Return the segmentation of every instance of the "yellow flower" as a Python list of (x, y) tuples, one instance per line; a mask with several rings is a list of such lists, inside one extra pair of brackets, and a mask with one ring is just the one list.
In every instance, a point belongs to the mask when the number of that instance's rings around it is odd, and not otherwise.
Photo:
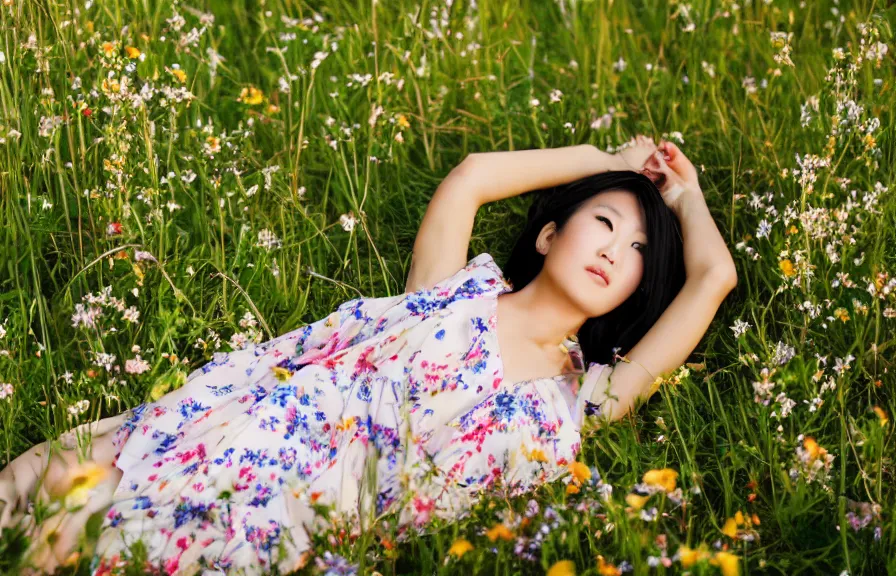
[(184, 83), (186, 82), (187, 76), (185, 72), (181, 69), (177, 68), (179, 69), (172, 69), (171, 72), (176, 78), (179, 82)]
[(644, 474), (642, 480), (645, 484), (658, 486), (663, 488), (667, 492), (673, 492), (676, 488), (676, 480), (678, 476), (678, 472), (676, 470), (669, 468), (660, 469), (650, 470)]
[(467, 540), (462, 538), (458, 538), (460, 539), (455, 540), (449, 549), (448, 554), (453, 555), (459, 558), (463, 556), (466, 553), (474, 549), (473, 545)]
[(544, 451), (539, 448), (533, 448), (530, 452), (523, 447), (524, 454), (526, 455), (527, 460), (531, 461), (544, 462), (548, 461), (547, 457), (544, 452)]
[(678, 552), (679, 558), (683, 568), (689, 568), (699, 561), (709, 557), (709, 553), (705, 543), (701, 543), (697, 550), (683, 545), (679, 547)]
[(787, 230), (787, 234), (791, 235), (794, 234), (798, 233), (798, 229), (795, 225), (791, 225), (789, 229)]
[(344, 418), (341, 422), (336, 424), (336, 430), (343, 431), (348, 430), (353, 427), (355, 421), (354, 417), (349, 416)]
[(827, 453), (826, 449), (822, 447), (817, 443), (813, 437), (806, 437), (804, 440), (804, 448), (809, 455), (811, 460), (815, 460), (819, 458), (823, 458)]
[(567, 484), (566, 491), (567, 494), (575, 494), (580, 492), (580, 491), (579, 487), (574, 484), (570, 483), (571, 484)]
[(631, 506), (636, 509), (641, 509), (645, 504), (649, 498), (649, 496), (643, 496), (632, 493), (629, 493), (625, 499), (627, 504)]
[(793, 263), (788, 259), (784, 259), (779, 262), (779, 267), (783, 274), (788, 277), (793, 276), (795, 273)]
[(879, 406), (875, 405), (873, 408), (873, 410), (880, 420), (880, 426), (886, 426), (888, 422), (888, 417), (885, 411)]
[(246, 87), (248, 88), (243, 88), (238, 99), (238, 101), (251, 105), (261, 104), (263, 102), (264, 96), (261, 91), (253, 86)]
[(574, 562), (567, 560), (559, 561), (552, 565), (548, 571), (546, 576), (575, 576), (575, 566)]
[(578, 461), (574, 461), (569, 464), (569, 470), (577, 484), (580, 483), (591, 478), (591, 472), (587, 465)]
[(407, 119), (403, 114), (399, 114), (398, 117), (397, 121), (400, 126), (404, 128), (408, 128), (410, 125)]
[(277, 366), (273, 366), (271, 369), (275, 376), (278, 381), (284, 382), (289, 380), (293, 374), (293, 372), (285, 368)]
[(513, 534), (503, 523), (497, 524), (486, 532), (486, 536), (493, 542), (500, 538), (508, 541), (513, 539)]
[(111, 57), (115, 50), (115, 49), (114, 45), (110, 42), (104, 42), (102, 45), (102, 49), (107, 57)]
[(834, 310), (834, 316), (843, 322), (847, 322), (850, 318), (847, 310), (843, 307), (839, 307)]
[(621, 573), (617, 567), (612, 564), (606, 562), (602, 555), (598, 555), (598, 573), (603, 576), (620, 576)]
[(733, 539), (736, 538), (737, 532), (737, 521), (733, 518), (728, 518), (725, 523), (721, 531), (726, 535)]
[(739, 557), (727, 551), (717, 551), (714, 556), (710, 561), (710, 563), (720, 567), (723, 576), (739, 576), (740, 568)]
[(92, 461), (89, 461), (72, 469), (68, 474), (64, 486), (61, 490), (61, 494), (64, 498), (64, 503), (67, 508), (71, 508), (83, 506), (87, 503), (90, 496), (90, 491), (100, 483), (106, 475), (106, 470)]
[(135, 47), (131, 46), (126, 46), (125, 49), (128, 58), (132, 59), (136, 59), (140, 57), (141, 51)]

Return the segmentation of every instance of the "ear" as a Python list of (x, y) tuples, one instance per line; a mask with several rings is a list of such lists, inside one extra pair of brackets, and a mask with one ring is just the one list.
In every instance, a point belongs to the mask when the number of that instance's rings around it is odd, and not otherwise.
[(536, 239), (536, 250), (543, 255), (547, 255), (551, 245), (556, 237), (556, 222), (551, 221), (543, 227)]

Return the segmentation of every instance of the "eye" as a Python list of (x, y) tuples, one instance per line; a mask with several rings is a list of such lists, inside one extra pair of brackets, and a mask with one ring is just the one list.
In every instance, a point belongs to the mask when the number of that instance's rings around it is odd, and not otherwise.
[(631, 245), (635, 247), (636, 247), (637, 250), (643, 254), (645, 254), (647, 250), (647, 245), (639, 242), (635, 242)]
[(607, 218), (603, 216), (596, 216), (597, 220), (601, 221), (607, 224), (609, 228), (612, 232), (613, 226), (611, 221)]

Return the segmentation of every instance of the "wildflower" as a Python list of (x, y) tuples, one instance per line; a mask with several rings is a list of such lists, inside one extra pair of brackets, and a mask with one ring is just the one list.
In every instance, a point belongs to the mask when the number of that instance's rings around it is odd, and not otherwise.
[(271, 231), (267, 229), (263, 229), (258, 232), (258, 240), (255, 246), (261, 247), (269, 251), (282, 246), (282, 241)]
[(705, 543), (701, 543), (696, 550), (684, 545), (680, 546), (676, 554), (684, 569), (690, 568), (700, 561), (709, 558), (710, 554)]
[(739, 576), (739, 557), (729, 552), (720, 550), (716, 552), (712, 559), (710, 559), (710, 564), (719, 566), (723, 576)]
[(644, 496), (633, 493), (629, 493), (626, 497), (625, 500), (628, 505), (637, 510), (640, 510), (646, 503), (650, 496)]
[(792, 261), (788, 259), (784, 259), (779, 262), (779, 267), (781, 271), (786, 277), (790, 277), (795, 274), (794, 267)]
[(514, 536), (510, 529), (502, 523), (498, 523), (490, 529), (486, 531), (486, 536), (493, 542), (500, 538), (508, 541), (513, 540)]
[(354, 215), (352, 210), (348, 214), (344, 214), (340, 216), (340, 223), (345, 231), (350, 232), (352, 231), (354, 226), (357, 222), (357, 220)]
[(559, 89), (556, 89), (552, 90), (549, 96), (551, 104), (552, 103), (560, 102), (562, 98), (563, 94)]
[(58, 489), (57, 495), (63, 497), (65, 506), (68, 508), (80, 507), (86, 504), (90, 495), (90, 491), (102, 481), (106, 474), (105, 469), (92, 461), (88, 461), (72, 469), (69, 473), (63, 486)]
[(598, 573), (602, 576), (620, 576), (621, 572), (616, 566), (605, 561), (603, 555), (598, 555)]
[(399, 114), (397, 120), (398, 124), (403, 128), (407, 128), (411, 126), (404, 114)]
[(133, 59), (138, 59), (141, 55), (141, 51), (135, 47), (131, 46), (126, 46), (125, 49), (128, 58)]
[(106, 57), (111, 57), (114, 53), (115, 49), (114, 45), (110, 42), (107, 41), (102, 44), (102, 49)]
[(738, 338), (744, 334), (752, 325), (748, 323), (739, 319), (729, 328), (734, 332), (734, 337)]
[(0, 383), (0, 400), (10, 399), (12, 395), (14, 390), (12, 384), (8, 383)]
[(463, 556), (466, 553), (474, 549), (473, 545), (467, 540), (462, 538), (458, 538), (460, 539), (455, 540), (449, 549), (448, 554), (455, 556), (459, 558)]
[(170, 71), (175, 78), (181, 83), (185, 83), (187, 78), (186, 72), (181, 69), (177, 68), (175, 69), (171, 69)]
[(882, 427), (887, 425), (888, 421), (888, 417), (885, 411), (879, 406), (875, 405), (872, 409), (879, 418), (880, 424)]
[(263, 92), (251, 85), (249, 87), (243, 88), (237, 101), (252, 105), (257, 105), (262, 103), (264, 98)]
[(660, 469), (650, 470), (644, 474), (642, 479), (643, 483), (650, 485), (658, 486), (662, 488), (667, 492), (671, 492), (675, 490), (676, 486), (676, 480), (678, 476), (678, 472), (676, 470), (669, 468)]
[(138, 375), (150, 370), (151, 366), (147, 361), (141, 358), (139, 354), (134, 359), (130, 359), (125, 362), (125, 373), (138, 374)]
[(573, 479), (576, 484), (580, 484), (582, 482), (591, 478), (591, 470), (583, 463), (574, 460), (568, 467)]
[(575, 566), (574, 562), (567, 560), (563, 560), (557, 562), (551, 566), (547, 573), (547, 576), (575, 576)]

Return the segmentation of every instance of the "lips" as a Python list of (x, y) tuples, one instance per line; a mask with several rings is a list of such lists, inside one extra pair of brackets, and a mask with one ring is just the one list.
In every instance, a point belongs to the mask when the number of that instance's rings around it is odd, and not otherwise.
[(601, 279), (604, 285), (608, 286), (610, 282), (609, 277), (606, 272), (599, 268), (592, 266), (587, 266), (586, 271), (594, 278), (600, 283)]

